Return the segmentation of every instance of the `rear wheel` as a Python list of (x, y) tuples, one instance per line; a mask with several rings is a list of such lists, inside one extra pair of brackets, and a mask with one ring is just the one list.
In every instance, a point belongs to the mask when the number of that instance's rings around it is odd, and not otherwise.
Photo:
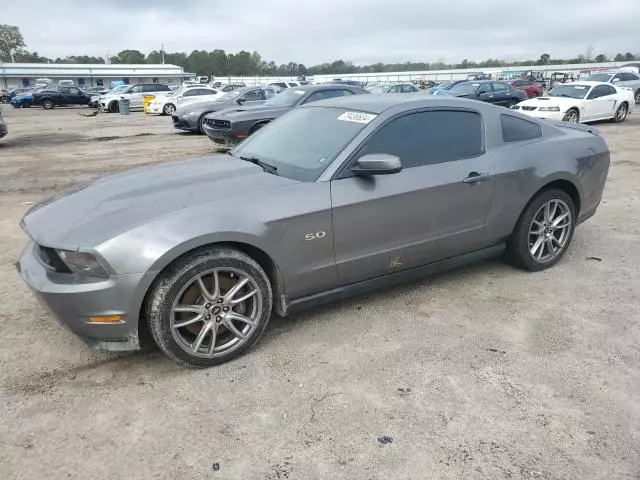
[(112, 101), (108, 106), (108, 111), (112, 113), (118, 113), (119, 111), (119, 105), (117, 101)]
[(622, 103), (618, 108), (616, 111), (614, 116), (612, 120), (616, 123), (620, 123), (624, 121), (627, 117), (628, 113), (628, 107), (626, 103)]
[(164, 273), (147, 300), (146, 313), (153, 338), (163, 352), (170, 358), (178, 363), (199, 367), (208, 367), (228, 361), (243, 353), (256, 343), (268, 324), (272, 307), (272, 292), (268, 277), (260, 266), (249, 256), (232, 248), (217, 247), (195, 252), (181, 259)]
[(563, 121), (565, 121), (569, 123), (578, 123), (579, 121), (579, 114), (578, 110), (571, 108), (565, 115), (563, 119)]
[(635, 93), (634, 97), (635, 101), (635, 104), (640, 104), (640, 89), (638, 89)]
[(10, 99), (10, 98), (5, 96), (1, 96), (0, 98), (0, 102), (1, 104), (5, 104), (9, 103)]
[(565, 253), (572, 239), (576, 217), (575, 207), (572, 198), (565, 192), (558, 189), (551, 189), (542, 192), (535, 197), (524, 210), (519, 219), (508, 243), (508, 253), (513, 263), (530, 271), (538, 271), (546, 269), (556, 264)]
[(47, 99), (42, 102), (42, 105), (44, 109), (53, 109), (54, 105), (53, 101)]

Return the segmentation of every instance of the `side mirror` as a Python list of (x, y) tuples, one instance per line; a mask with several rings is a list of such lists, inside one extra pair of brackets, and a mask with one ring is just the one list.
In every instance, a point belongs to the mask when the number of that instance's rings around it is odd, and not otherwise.
[(402, 170), (402, 166), (399, 158), (395, 156), (387, 154), (369, 154), (362, 157), (357, 160), (357, 165), (351, 168), (351, 172), (359, 176), (361, 176), (395, 174)]
[(246, 100), (246, 99), (241, 97), (236, 100), (236, 102), (238, 105), (242, 105)]
[(620, 81), (620, 79), (618, 78), (614, 78), (612, 81), (612, 83), (616, 83)]

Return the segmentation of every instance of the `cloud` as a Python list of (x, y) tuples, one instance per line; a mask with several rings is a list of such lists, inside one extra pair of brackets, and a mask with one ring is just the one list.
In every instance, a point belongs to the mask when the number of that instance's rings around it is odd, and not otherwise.
[(137, 49), (147, 53), (164, 45), (167, 51), (211, 50), (219, 48), (232, 52), (257, 50), (265, 59), (283, 63), (294, 61), (308, 66), (341, 58), (359, 64), (382, 62), (479, 60), (488, 58), (511, 59), (537, 58), (545, 52), (555, 57), (573, 57), (586, 51), (591, 44), (595, 55), (630, 51), (639, 54), (637, 27), (640, 17), (640, 0), (541, 0), (525, 3), (502, 0), (483, 2), (468, 0), (425, 2), (418, 0), (305, 0), (252, 1), (243, 3), (213, 0), (103, 0), (99, 3), (74, 0), (57, 0), (53, 2), (24, 0), (20, 2), (10, 2), (2, 7), (2, 23), (19, 26), (28, 48), (48, 57), (88, 54), (97, 56), (114, 55), (123, 49)]

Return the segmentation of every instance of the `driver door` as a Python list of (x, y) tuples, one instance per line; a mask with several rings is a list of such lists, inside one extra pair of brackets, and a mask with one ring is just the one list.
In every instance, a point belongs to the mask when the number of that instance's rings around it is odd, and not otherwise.
[(587, 100), (585, 103), (583, 115), (583, 120), (598, 119), (609, 116), (613, 116), (613, 112), (616, 101), (614, 97), (616, 90), (612, 86), (606, 85), (597, 85), (591, 90), (587, 96)]
[(482, 101), (490, 103), (494, 103), (494, 95), (491, 86), (490, 82), (484, 82), (478, 87), (477, 94), (477, 98)]
[[(374, 132), (349, 162), (349, 167), (331, 182), (335, 257), (340, 283), (344, 285), (419, 266), (475, 250), (484, 247), (484, 231), (494, 188), (493, 162), (484, 151), (484, 130), (480, 113), (467, 109), (416, 111), (391, 119)], [(386, 153), (400, 158), (404, 170), (394, 174), (371, 176), (354, 176), (350, 170), (360, 156), (374, 153)], [(479, 182), (471, 181), (478, 174)]]

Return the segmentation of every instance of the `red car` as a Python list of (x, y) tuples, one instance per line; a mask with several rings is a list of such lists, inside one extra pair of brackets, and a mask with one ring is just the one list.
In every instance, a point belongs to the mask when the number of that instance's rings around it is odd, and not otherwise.
[(508, 81), (514, 89), (518, 90), (522, 90), (526, 92), (528, 98), (532, 98), (540, 96), (544, 93), (541, 85), (537, 83), (527, 80), (519, 79)]

